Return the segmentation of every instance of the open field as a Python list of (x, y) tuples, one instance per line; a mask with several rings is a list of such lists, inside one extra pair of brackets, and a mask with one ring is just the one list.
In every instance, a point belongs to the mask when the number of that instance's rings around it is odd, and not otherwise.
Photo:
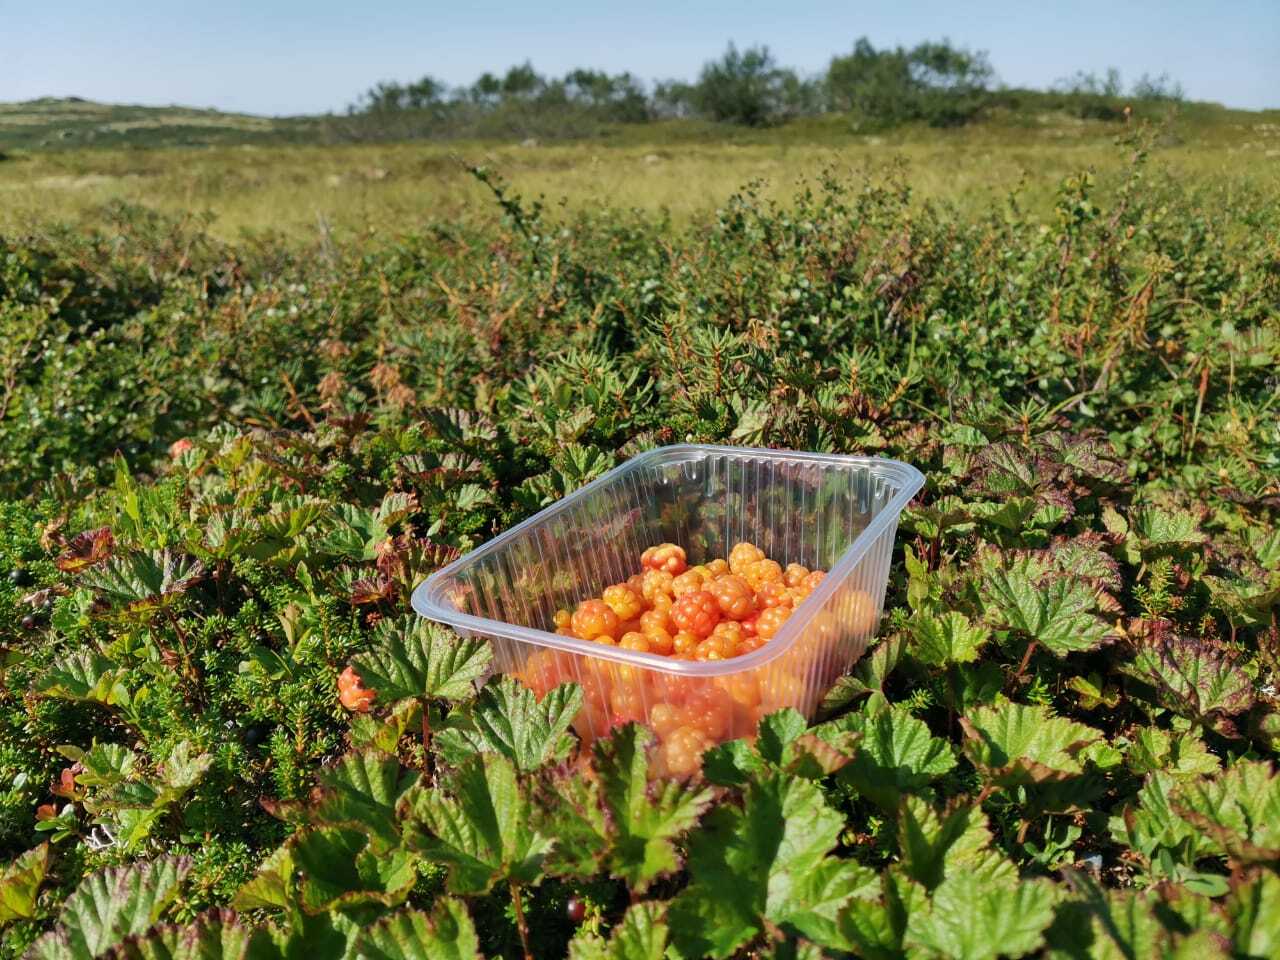
[[(947, 132), (908, 128), (868, 138), (829, 118), (741, 134), (694, 123), (619, 129), (587, 143), (284, 144), (273, 125), (253, 144), (176, 145), (158, 114), (100, 114), (76, 104), (67, 130), (146, 121), (147, 148), (6, 146), (0, 165), (0, 958), (606, 958), (1267, 958), (1280, 954), (1280, 130), (1275, 115), (1193, 109), (1160, 130), (1019, 114)], [(426, 576), (643, 450), (684, 442), (889, 456), (918, 466), (927, 484), (901, 518), (879, 622), (873, 596), (850, 592), (791, 648), (780, 624), (815, 612), (822, 580), (760, 561), (750, 546), (713, 558), (675, 495), (663, 517), (696, 569), (668, 548), (638, 582), (590, 585), (614, 605), (574, 595), (520, 613), (521, 624), (635, 652), (729, 661), (753, 647), (779, 653), (770, 671), (691, 685), (591, 656), (530, 658), (517, 679), (489, 677), (489, 644), (417, 620), (408, 595)], [(756, 538), (765, 512), (807, 525), (830, 489), (796, 474), (801, 503), (724, 496), (725, 520)], [(590, 517), (549, 549), (567, 554), (618, 540), (632, 515)], [(513, 563), (500, 574), (522, 601), (563, 584), (552, 563)], [(832, 650), (875, 632), (869, 651), (845, 677), (824, 671)], [(851, 507), (825, 519), (828, 539), (870, 521)], [(477, 580), (455, 602), (482, 613), (490, 583)], [(798, 699), (813, 677), (835, 681), (821, 705)]]

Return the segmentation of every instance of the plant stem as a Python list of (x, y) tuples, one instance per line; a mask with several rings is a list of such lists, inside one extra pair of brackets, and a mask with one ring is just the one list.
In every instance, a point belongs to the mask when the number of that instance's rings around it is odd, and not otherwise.
[(509, 885), (517, 929), (523, 949), (524, 960), (533, 960), (529, 942), (529, 933), (523, 909), (520, 888), (516, 881), (510, 880)]

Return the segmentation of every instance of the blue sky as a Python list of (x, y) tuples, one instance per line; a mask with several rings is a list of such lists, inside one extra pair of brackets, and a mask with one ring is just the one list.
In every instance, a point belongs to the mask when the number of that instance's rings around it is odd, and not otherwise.
[(1280, 0), (1129, 2), (876, 2), (657, 0), (630, 3), (463, 0), (447, 3), (224, 0), (220, 3), (151, 0), (23, 2), (0, 0), (0, 101), (74, 95), (105, 101), (156, 104), (177, 103), (267, 114), (340, 111), (361, 91), (381, 79), (411, 80), (427, 72), (453, 84), (468, 83), (484, 69), (498, 70), (527, 58), (543, 73), (558, 74), (576, 66), (631, 71), (646, 79), (690, 78), (731, 40), (744, 45), (767, 42), (781, 63), (814, 73), (865, 33), (877, 46), (944, 38), (987, 51), (1000, 79), (1009, 85), (1042, 87), (1079, 69), (1121, 68), (1126, 79), (1167, 72), (1182, 83), (1189, 97), (1251, 108), (1280, 107)]

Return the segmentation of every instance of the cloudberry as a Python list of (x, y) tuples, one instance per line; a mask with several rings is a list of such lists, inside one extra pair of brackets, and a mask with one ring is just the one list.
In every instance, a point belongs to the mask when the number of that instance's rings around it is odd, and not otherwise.
[(749, 584), (742, 578), (731, 574), (722, 577), (714, 582), (709, 588), (724, 616), (733, 620), (744, 620), (756, 611), (756, 601)]
[(792, 594), (781, 581), (770, 581), (759, 588), (756, 594), (756, 598), (761, 608), (767, 608), (785, 605), (790, 606), (793, 602)]
[(664, 571), (674, 575), (678, 575), (687, 569), (686, 553), (682, 547), (671, 543), (664, 543), (644, 550), (641, 559), (642, 565), (654, 570)]
[(827, 574), (821, 570), (815, 570), (805, 577), (801, 584), (802, 587), (806, 588), (811, 592), (817, 588), (821, 584)]
[(702, 574), (695, 569), (691, 569), (674, 578), (672, 584), (673, 594), (677, 597), (700, 590), (704, 588), (705, 579)]
[(658, 627), (653, 627), (642, 631), (649, 642), (651, 652), (664, 655), (670, 655), (674, 649), (674, 638), (668, 630)]
[(752, 543), (742, 542), (734, 546), (728, 558), (728, 563), (732, 573), (743, 575), (749, 565), (765, 558), (764, 553)]
[(665, 740), (673, 731), (687, 723), (687, 714), (683, 708), (669, 703), (660, 703), (653, 706), (650, 711), (649, 724), (661, 740)]
[(669, 618), (669, 608), (648, 610), (639, 616), (639, 624), (640, 632), (647, 633), (653, 630), (670, 631), (672, 625)]
[(553, 622), (556, 628), (560, 628), (569, 627), (571, 620), (571, 613), (567, 610), (562, 608), (557, 610), (553, 617)]
[(637, 618), (644, 609), (644, 602), (640, 594), (636, 594), (627, 584), (615, 584), (605, 589), (602, 594), (602, 601), (611, 608), (621, 622)]
[(678, 631), (673, 638), (673, 654), (679, 657), (691, 657), (696, 649), (701, 640), (697, 635), (687, 631)]
[(673, 731), (663, 745), (659, 753), (661, 770), (668, 776), (679, 777), (690, 776), (700, 770), (702, 754), (714, 743), (702, 730), (692, 726), (682, 726)]
[(782, 626), (791, 613), (790, 606), (775, 606), (763, 610), (757, 619), (756, 628), (758, 637), (765, 640), (773, 638)]
[(361, 678), (352, 666), (348, 665), (339, 676), (337, 684), (340, 702), (348, 710), (359, 713), (368, 712), (376, 697), (376, 691), (364, 687)]
[(766, 583), (777, 582), (781, 584), (783, 577), (783, 571), (780, 565), (775, 561), (767, 559), (763, 559), (747, 565), (743, 575), (752, 588), (758, 590)]
[(722, 634), (718, 635), (713, 634), (700, 642), (694, 652), (694, 659), (704, 661), (727, 660), (736, 655), (737, 647), (729, 638)]
[(670, 614), (673, 624), (681, 630), (692, 633), (700, 638), (708, 636), (720, 618), (720, 608), (715, 596), (708, 591), (703, 590), (686, 594), (678, 598), (673, 605)]
[(615, 613), (603, 600), (589, 599), (580, 603), (571, 618), (571, 626), (579, 638), (586, 640), (594, 640), (604, 636), (613, 637), (619, 625), (619, 619)]
[(651, 651), (651, 645), (649, 640), (644, 634), (637, 632), (628, 632), (621, 637), (618, 643), (619, 648), (640, 652), (647, 653)]
[(659, 597), (671, 598), (673, 591), (673, 575), (666, 571), (648, 570), (643, 574), (641, 594), (651, 605), (655, 605)]
[(710, 578), (714, 580), (726, 575), (731, 572), (727, 561), (722, 558), (717, 558), (708, 562), (705, 566)]
[(722, 637), (735, 648), (741, 645), (745, 635), (740, 622), (731, 620), (721, 620), (712, 631), (711, 638)]
[(786, 586), (791, 587), (799, 586), (801, 582), (810, 572), (807, 567), (797, 563), (789, 563), (785, 569), (783, 575), (783, 580)]

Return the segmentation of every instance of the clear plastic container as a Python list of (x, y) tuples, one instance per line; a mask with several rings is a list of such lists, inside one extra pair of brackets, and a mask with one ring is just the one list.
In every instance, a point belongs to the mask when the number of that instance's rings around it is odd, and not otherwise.
[[(497, 670), (519, 677), (539, 695), (570, 679), (582, 685), (586, 702), (574, 725), (587, 742), (618, 724), (633, 720), (650, 725), (665, 743), (682, 742), (683, 750), (752, 734), (760, 717), (789, 705), (809, 717), (828, 687), (864, 653), (880, 618), (899, 515), (925, 479), (913, 466), (887, 459), (733, 447), (683, 445), (655, 448), (637, 456), (432, 575), (413, 592), (413, 607), (423, 616), (492, 642)], [(828, 574), (768, 643), (751, 653), (724, 661), (697, 662), (626, 650), (555, 634), (553, 616), (638, 571), (640, 553), (650, 545), (673, 541), (686, 549), (690, 565), (726, 555), (740, 541), (752, 542), (784, 566), (793, 561)]]

